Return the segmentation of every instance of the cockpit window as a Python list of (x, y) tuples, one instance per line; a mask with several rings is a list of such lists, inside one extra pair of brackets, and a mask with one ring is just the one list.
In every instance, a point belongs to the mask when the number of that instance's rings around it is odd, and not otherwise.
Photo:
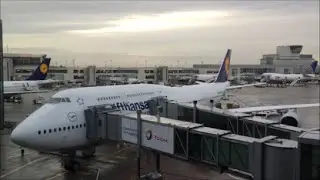
[(65, 102), (70, 103), (71, 102), (70, 98), (62, 98), (58, 97), (60, 98), (51, 98), (48, 102), (49, 104), (53, 104), (62, 103), (60, 102), (67, 103)]
[(61, 102), (62, 98), (52, 98), (47, 102), (51, 104), (56, 104)]

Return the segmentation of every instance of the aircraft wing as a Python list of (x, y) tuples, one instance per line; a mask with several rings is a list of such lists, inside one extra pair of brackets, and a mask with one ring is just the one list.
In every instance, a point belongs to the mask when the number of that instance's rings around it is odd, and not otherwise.
[(5, 95), (10, 95), (23, 94), (38, 93), (50, 92), (49, 91), (51, 90), (40, 90), (42, 91), (38, 90), (36, 91), (18, 91), (4, 92)]
[(205, 84), (205, 82), (197, 81), (195, 81), (195, 83), (200, 84)]
[(49, 80), (42, 80), (38, 82), (38, 85), (49, 84), (57, 83), (62, 82), (66, 82), (63, 80), (53, 80), (47, 79)]
[(287, 105), (283, 105), (267, 106), (253, 107), (249, 107), (233, 109), (228, 109), (229, 112), (236, 113), (247, 113), (263, 111), (274, 110), (292, 109), (301, 108), (311, 107), (315, 107), (320, 106), (320, 103), (316, 103), (312, 104), (301, 104)]
[(247, 87), (249, 87), (259, 85), (264, 85), (267, 83), (253, 83), (255, 84), (251, 84), (241, 85), (231, 86), (227, 87), (226, 91), (227, 90), (240, 89), (240, 88)]

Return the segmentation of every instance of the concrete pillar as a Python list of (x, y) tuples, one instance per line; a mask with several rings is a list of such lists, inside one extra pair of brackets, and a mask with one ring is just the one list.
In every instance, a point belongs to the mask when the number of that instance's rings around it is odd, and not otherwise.
[(193, 106), (194, 104), (193, 109), (193, 122), (196, 123), (197, 107), (197, 101), (193, 101)]

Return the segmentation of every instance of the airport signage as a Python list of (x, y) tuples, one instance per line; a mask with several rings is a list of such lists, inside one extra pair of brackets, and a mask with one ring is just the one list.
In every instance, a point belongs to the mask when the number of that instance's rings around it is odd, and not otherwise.
[[(173, 154), (174, 150), (174, 129), (171, 127), (164, 126), (160, 124), (156, 124), (144, 121), (142, 122), (141, 141), (141, 145), (146, 147), (167, 153), (172, 154)], [(122, 140), (125, 141), (132, 143), (137, 143), (137, 122), (138, 121), (125, 118), (122, 118)]]
[(142, 144), (143, 146), (158, 150), (167, 153), (173, 154), (174, 148), (174, 141), (173, 143), (174, 135), (174, 130), (172, 127), (164, 126), (160, 124), (155, 124), (147, 122), (143, 122), (142, 125)]

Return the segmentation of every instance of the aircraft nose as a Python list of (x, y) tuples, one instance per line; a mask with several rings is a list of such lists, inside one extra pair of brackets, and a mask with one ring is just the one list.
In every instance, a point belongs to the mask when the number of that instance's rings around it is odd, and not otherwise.
[(23, 129), (22, 130), (21, 125), (19, 125), (12, 131), (11, 136), (11, 141), (16, 144), (20, 146), (25, 146), (26, 144), (26, 139), (27, 135)]
[(34, 136), (34, 126), (33, 124), (28, 122), (27, 119), (29, 118), (27, 118), (15, 127), (13, 131), (11, 133), (11, 141), (17, 145), (28, 148), (32, 148), (32, 145), (33, 147), (35, 137)]

